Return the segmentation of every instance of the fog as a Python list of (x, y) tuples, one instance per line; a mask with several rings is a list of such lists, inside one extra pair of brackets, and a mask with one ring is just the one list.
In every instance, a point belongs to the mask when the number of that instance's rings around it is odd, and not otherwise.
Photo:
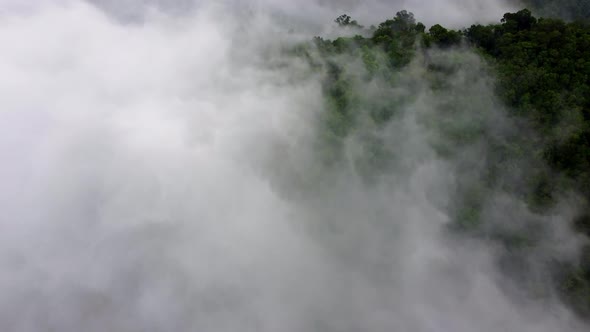
[[(239, 18), (250, 10), (264, 11), (283, 15), (299, 29), (314, 27), (318, 28), (330, 23), (338, 15), (346, 13), (368, 25), (380, 22), (392, 17), (398, 10), (405, 9), (411, 11), (426, 24), (442, 24), (452, 27), (461, 27), (478, 22), (482, 23), (495, 22), (506, 12), (515, 8), (516, 1), (506, 0), (483, 1), (479, 0), (431, 0), (427, 1), (415, 0), (303, 0), (297, 1), (275, 0), (254, 0), (250, 1), (228, 0), (212, 1), (212, 3), (228, 5), (226, 12), (235, 12)], [(91, 3), (124, 21), (132, 21), (141, 20), (147, 11), (156, 10), (177, 15), (184, 15), (206, 5), (210, 1), (196, 0), (85, 0)], [(300, 25), (304, 23), (305, 27)]]
[[(456, 121), (475, 121), (471, 112), (498, 137), (517, 131), (494, 96), (486, 65), (469, 51), (433, 52), (431, 60), (444, 65), (461, 55), (466, 63), (448, 82), (453, 95), (433, 92), (425, 82), (424, 59), (418, 58), (403, 70), (398, 87), (388, 92), (376, 81), (366, 94), (385, 93), (412, 97), (399, 118), (377, 132), (396, 154), (396, 161), (375, 184), (365, 181), (355, 162), (365, 153), (356, 135), (346, 143), (348, 162), (330, 167), (318, 164), (315, 140), (324, 104), (321, 93), (321, 74), (310, 69), (307, 63), (284, 54), (283, 48), (310, 37), (306, 24), (323, 31), (344, 10), (371, 25), (403, 8), (414, 11), (419, 20), (460, 25), (499, 18), (506, 7), (499, 2), (455, 1), (368, 1), (311, 1), (307, 3), (267, 0), (246, 5), (228, 1), (29, 1), (5, 0), (0, 6), (0, 72), (4, 74), (0, 84), (0, 206), (3, 212), (0, 222), (0, 331), (291, 331), (582, 331), (587, 328), (560, 302), (540, 264), (556, 255), (574, 260), (579, 241), (561, 225), (576, 211), (575, 200), (566, 197), (551, 216), (537, 216), (516, 198), (497, 193), (490, 194), (485, 216), (497, 227), (520, 227), (519, 219), (551, 225), (543, 251), (527, 258), (534, 285), (545, 292), (536, 299), (496, 263), (505, 251), (491, 242), (454, 236), (448, 232), (450, 199), (457, 185), (476, 177), (487, 151), (477, 144), (461, 150), (453, 161), (440, 160), (432, 147), (432, 140), (441, 140), (435, 125), (445, 121), (436, 110), (447, 101), (467, 105)], [(506, 173), (505, 180), (516, 181), (518, 174)]]

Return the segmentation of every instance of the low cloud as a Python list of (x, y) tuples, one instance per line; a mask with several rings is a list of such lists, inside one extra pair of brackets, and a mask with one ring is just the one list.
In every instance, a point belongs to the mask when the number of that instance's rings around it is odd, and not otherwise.
[[(424, 83), (424, 59), (418, 58), (401, 73), (401, 84), (391, 93), (413, 97), (399, 117), (379, 133), (399, 157), (381, 185), (366, 185), (353, 161), (332, 170), (315, 165), (314, 145), (318, 118), (324, 108), (321, 92), (321, 74), (283, 53), (283, 47), (308, 37), (290, 32), (291, 24), (278, 25), (272, 13), (292, 14), (293, 22), (302, 22), (303, 15), (287, 2), (264, 1), (249, 9), (247, 18), (228, 9), (228, 3), (143, 1), (133, 2), (58, 2), (35, 6), (5, 6), (0, 19), (0, 43), (11, 46), (0, 54), (0, 92), (0, 158), (0, 204), (4, 213), (0, 220), (0, 293), (0, 328), (4, 331), (173, 331), (499, 331), (583, 331), (582, 327), (553, 295), (537, 302), (514, 291), (495, 263), (501, 249), (475, 239), (458, 241), (445, 231), (451, 219), (447, 210), (459, 163), (440, 160), (430, 143), (437, 131), (425, 124), (439, 117), (434, 111), (445, 101)], [(469, 62), (450, 79), (454, 89), (468, 97), (479, 96), (491, 116), (483, 122), (505, 124), (479, 58), (466, 51), (455, 51)], [(392, 10), (408, 8), (424, 21), (438, 21), (435, 13), (454, 24), (473, 21), (472, 13), (483, 20), (502, 6), (465, 4), (467, 12), (448, 2), (412, 8), (410, 2)], [(364, 20), (381, 20), (353, 1), (340, 3), (312, 2), (314, 24), (346, 10)], [(349, 162), (364, 153), (353, 135), (347, 143)], [(465, 160), (474, 160), (486, 151), (473, 147), (464, 151)], [(305, 176), (312, 173), (329, 180), (310, 184)], [(518, 209), (489, 218), (520, 217)], [(388, 8), (392, 4), (375, 1), (366, 8)], [(382, 93), (383, 86), (376, 82), (366, 93)], [(521, 204), (512, 200), (501, 208), (511, 209)], [(445, 54), (432, 56), (447, 64)], [(449, 9), (443, 16), (437, 8)], [(556, 218), (565, 218), (566, 208)]]

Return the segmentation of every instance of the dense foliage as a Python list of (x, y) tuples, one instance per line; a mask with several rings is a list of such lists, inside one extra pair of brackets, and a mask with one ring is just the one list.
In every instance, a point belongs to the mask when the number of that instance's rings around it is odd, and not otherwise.
[[(537, 148), (554, 170), (566, 175), (573, 185), (590, 200), (590, 40), (590, 27), (579, 23), (567, 23), (553, 19), (535, 19), (527, 9), (515, 13), (505, 14), (501, 24), (484, 26), (478, 25), (472, 26), (464, 32), (469, 42), (482, 50), (484, 54), (494, 59), (498, 73), (498, 93), (514, 114), (527, 119), (530, 123), (543, 138), (543, 143)], [(552, 183), (550, 187), (556, 187), (559, 183)]]
[[(527, 9), (512, 13), (506, 13), (499, 24), (474, 25), (462, 31), (448, 29), (438, 24), (426, 29), (425, 25), (416, 21), (412, 13), (402, 11), (379, 25), (365, 28), (345, 14), (337, 18), (336, 23), (344, 29), (357, 28), (359, 35), (328, 40), (316, 36), (312, 45), (302, 51), (314, 67), (324, 71), (323, 86), (326, 104), (318, 142), (321, 162), (326, 167), (352, 160), (356, 170), (370, 183), (377, 183), (388, 170), (405, 166), (396, 157), (396, 151), (382, 130), (405, 111), (406, 106), (414, 102), (421, 83), (408, 77), (406, 67), (419, 60), (427, 72), (419, 79), (427, 81), (429, 91), (441, 102), (434, 103), (434, 112), (422, 122), (433, 131), (436, 137), (430, 143), (440, 158), (455, 161), (457, 173), (468, 174), (470, 169), (478, 168), (479, 172), (468, 180), (460, 180), (449, 213), (454, 216), (453, 229), (459, 232), (493, 239), (505, 246), (510, 254), (506, 261), (518, 264), (524, 252), (541, 245), (543, 229), (537, 221), (524, 222), (522, 227), (508, 231), (486, 227), (485, 207), (491, 192), (504, 192), (525, 202), (530, 210), (541, 216), (549, 215), (561, 197), (573, 191), (583, 197), (585, 209), (570, 222), (579, 233), (590, 236), (590, 109), (590, 25), (580, 22), (567, 23), (559, 19), (537, 18)], [(555, 270), (554, 278), (564, 298), (581, 316), (590, 317), (590, 249), (586, 248), (579, 262), (549, 261), (546, 266)], [(468, 85), (458, 85), (451, 82), (459, 71), (468, 72), (469, 50), (475, 50), (488, 64), (494, 74), (493, 94), (498, 98), (515, 127), (514, 131), (499, 134), (494, 128), (491, 108), (500, 107), (492, 102), (483, 103), (479, 94)], [(484, 166), (469, 158), (459, 157), (460, 151), (486, 151)], [(570, 1), (566, 3), (585, 18), (590, 6), (587, 1)], [(352, 136), (364, 146), (355, 156), (345, 151), (346, 144)], [(407, 93), (391, 93), (402, 85)], [(490, 74), (474, 72), (472, 79)], [(532, 0), (532, 4), (540, 6), (541, 2)], [(442, 53), (446, 61), (439, 61)]]
[[(528, 146), (531, 152), (542, 156), (551, 169), (552, 173), (530, 174), (537, 179), (537, 200), (543, 208), (552, 203), (556, 193), (572, 187), (586, 198), (586, 205), (590, 200), (590, 26), (582, 23), (568, 23), (555, 19), (536, 19), (527, 9), (515, 13), (505, 14), (501, 24), (484, 26), (475, 25), (466, 30), (465, 34), (470, 43), (495, 60), (498, 73), (498, 93), (514, 114), (527, 120), (542, 139), (538, 146)], [(587, 258), (579, 268), (574, 268), (565, 279), (565, 288), (578, 309), (588, 314), (590, 310), (590, 265)], [(589, 236), (589, 216), (583, 215), (573, 221), (575, 228)]]

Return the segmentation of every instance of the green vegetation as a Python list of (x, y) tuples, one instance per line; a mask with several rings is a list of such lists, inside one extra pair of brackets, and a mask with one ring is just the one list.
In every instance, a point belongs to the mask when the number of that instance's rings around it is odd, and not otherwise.
[[(469, 42), (495, 61), (498, 74), (498, 94), (509, 107), (513, 114), (525, 119), (536, 131), (542, 139), (541, 144), (535, 148), (556, 173), (565, 175), (570, 183), (590, 201), (590, 26), (578, 23), (568, 23), (554, 19), (535, 19), (527, 9), (515, 13), (507, 13), (502, 20), (502, 24), (483, 26), (475, 25), (464, 31)], [(562, 185), (555, 176), (551, 178), (546, 177), (540, 180), (546, 188), (556, 188)], [(542, 202), (550, 201), (551, 189), (541, 190), (546, 198), (536, 197)]]
[[(318, 133), (318, 157), (324, 168), (351, 162), (357, 172), (367, 183), (377, 183), (390, 172), (412, 166), (397, 158), (399, 146), (391, 142), (391, 128), (410, 106), (415, 108), (417, 97), (426, 87), (432, 98), (430, 111), (417, 114), (417, 121), (433, 135), (429, 145), (438, 157), (453, 163), (459, 180), (447, 213), (455, 218), (451, 229), (469, 236), (480, 236), (499, 242), (517, 261), (540, 245), (545, 231), (542, 217), (549, 214), (562, 197), (573, 191), (583, 198), (585, 207), (590, 206), (590, 25), (582, 22), (566, 22), (559, 19), (537, 18), (527, 9), (512, 13), (506, 13), (499, 24), (474, 25), (461, 31), (448, 29), (438, 24), (428, 29), (409, 12), (403, 11), (375, 27), (365, 28), (345, 14), (335, 20), (339, 26), (359, 29), (359, 35), (328, 40), (318, 37), (300, 52), (317, 68), (323, 72), (323, 89), (326, 105)], [(550, 262), (550, 266), (557, 266), (555, 276), (564, 299), (582, 316), (590, 318), (590, 249), (586, 248), (581, 262)], [(515, 227), (506, 229), (489, 224), (487, 207), (498, 191), (525, 203), (532, 216)], [(590, 208), (586, 209), (570, 223), (577, 232), (590, 236)], [(493, 110), (499, 107), (507, 110), (503, 114), (515, 125), (512, 131), (498, 132)], [(585, 1), (568, 1), (565, 7), (578, 13), (581, 19), (589, 18), (590, 5)], [(494, 77), (490, 95), (480, 93), (484, 77)], [(361, 146), (352, 153), (347, 148), (351, 140)], [(473, 65), (482, 59), (488, 66)], [(540, 1), (529, 1), (540, 9)], [(420, 67), (418, 75), (411, 66)], [(553, 2), (544, 1), (545, 9)], [(471, 158), (460, 155), (469, 151)]]

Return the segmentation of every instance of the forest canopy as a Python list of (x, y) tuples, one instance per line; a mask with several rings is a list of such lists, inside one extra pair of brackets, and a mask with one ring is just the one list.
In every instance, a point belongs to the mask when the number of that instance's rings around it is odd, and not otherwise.
[[(476, 24), (457, 31), (437, 24), (428, 28), (417, 20), (411, 12), (401, 11), (378, 25), (365, 28), (345, 13), (334, 21), (341, 27), (353, 26), (363, 32), (353, 37), (342, 37), (330, 40), (315, 36), (312, 44), (298, 51), (324, 73), (323, 85), (326, 107), (320, 141), (321, 160), (327, 165), (338, 163), (344, 156), (343, 147), (348, 136), (360, 135), (365, 145), (364, 154), (358, 161), (358, 169), (365, 174), (368, 181), (378, 181), (380, 172), (395, 164), (395, 151), (381, 137), (370, 132), (359, 134), (359, 128), (369, 122), (373, 128), (383, 128), (397, 115), (408, 97), (388, 95), (386, 91), (378, 96), (368, 96), (362, 91), (376, 80), (393, 88), (400, 83), (400, 72), (419, 56), (427, 69), (430, 88), (437, 93), (452, 95), (458, 93), (445, 85), (445, 81), (465, 60), (457, 52), (454, 65), (442, 65), (431, 59), (435, 53), (453, 49), (474, 52), (487, 64), (494, 83), (493, 90), (505, 109), (508, 117), (516, 122), (522, 133), (532, 131), (531, 135), (516, 135), (499, 140), (485, 124), (473, 120), (477, 111), (477, 101), (466, 102), (468, 96), (455, 97), (461, 102), (444, 104), (435, 116), (438, 124), (449, 122), (448, 116), (459, 116), (471, 119), (468, 125), (439, 126), (441, 140), (432, 145), (442, 158), (455, 159), (452, 146), (482, 144), (488, 152), (484, 171), (477, 180), (458, 189), (455, 197), (454, 228), (458, 232), (495, 239), (518, 257), (518, 252), (541, 246), (533, 232), (520, 230), (512, 232), (497, 231), (486, 226), (482, 213), (486, 192), (501, 190), (525, 201), (530, 209), (541, 215), (549, 213), (562, 195), (572, 191), (583, 198), (585, 207), (568, 225), (581, 234), (590, 235), (590, 24), (584, 23), (590, 16), (590, 2), (573, 0), (559, 3), (561, 10), (552, 12), (569, 19), (536, 17), (530, 9), (504, 14), (498, 23), (484, 25)], [(590, 248), (586, 247), (578, 264), (555, 261), (547, 264), (555, 271), (555, 281), (565, 301), (582, 316), (590, 319)], [(526, 166), (521, 163), (516, 167), (525, 168), (518, 185), (507, 185), (499, 173), (526, 159)], [(559, 2), (530, 0), (534, 13), (547, 13)], [(354, 63), (362, 63), (363, 70), (352, 70)]]

